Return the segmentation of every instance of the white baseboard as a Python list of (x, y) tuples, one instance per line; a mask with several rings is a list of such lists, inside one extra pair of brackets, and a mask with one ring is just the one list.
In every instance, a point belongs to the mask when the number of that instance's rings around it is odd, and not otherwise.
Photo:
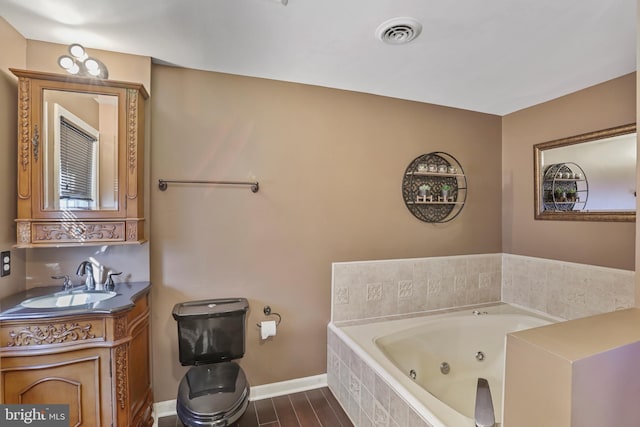
[[(295, 393), (310, 390), (327, 386), (327, 374), (321, 374), (319, 375), (300, 378), (279, 382), (254, 386), (250, 386), (250, 400), (254, 401)], [(154, 419), (154, 427), (157, 427), (157, 419), (163, 417), (176, 415), (176, 399), (153, 403)]]
[(259, 400), (310, 390), (327, 386), (327, 374), (321, 374), (319, 375), (300, 378), (279, 382), (255, 386), (250, 387), (250, 400), (253, 401)]
[(176, 399), (159, 402), (154, 403), (153, 407), (154, 415), (154, 426), (158, 425), (157, 424), (157, 418), (176, 415), (176, 400)]

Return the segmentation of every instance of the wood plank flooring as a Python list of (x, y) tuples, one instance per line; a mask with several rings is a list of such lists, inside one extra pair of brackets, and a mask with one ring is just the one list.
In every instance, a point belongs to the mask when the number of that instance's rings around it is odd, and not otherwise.
[[(353, 425), (331, 392), (327, 387), (250, 402), (246, 412), (239, 420), (230, 427), (353, 427)], [(185, 427), (175, 415), (158, 419), (158, 427)]]

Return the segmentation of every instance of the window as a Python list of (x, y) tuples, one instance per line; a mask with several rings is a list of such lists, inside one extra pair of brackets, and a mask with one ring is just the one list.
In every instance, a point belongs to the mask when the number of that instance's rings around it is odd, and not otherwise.
[(56, 187), (56, 191), (60, 209), (93, 209), (98, 203), (98, 177), (97, 173), (98, 167), (98, 148), (99, 138), (98, 131), (56, 103), (54, 107), (56, 123), (56, 137), (55, 135), (57, 159), (59, 163)]

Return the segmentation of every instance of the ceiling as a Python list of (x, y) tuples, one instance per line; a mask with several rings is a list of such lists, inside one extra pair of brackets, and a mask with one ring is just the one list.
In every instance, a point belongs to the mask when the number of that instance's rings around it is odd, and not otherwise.
[[(77, 42), (91, 48), (149, 56), (156, 62), (185, 67), (349, 90), (503, 115), (636, 71), (636, 0), (289, 0), (286, 6), (279, 0), (94, 0), (0, 0), (0, 15), (27, 39), (66, 44)], [(392, 46), (376, 38), (376, 30), (383, 22), (395, 17), (412, 17), (422, 24), (422, 33), (408, 44)]]

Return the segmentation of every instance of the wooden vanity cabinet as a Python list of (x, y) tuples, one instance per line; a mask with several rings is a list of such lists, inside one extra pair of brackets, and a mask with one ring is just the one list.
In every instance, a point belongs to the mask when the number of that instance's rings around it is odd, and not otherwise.
[(137, 299), (134, 308), (108, 315), (81, 315), (32, 320), (0, 321), (0, 368), (2, 388), (1, 404), (69, 404), (70, 426), (98, 427), (103, 426), (149, 426), (153, 425), (150, 361), (149, 296), (148, 291)]
[(141, 84), (22, 70), (10, 69), (18, 78), (17, 204), (17, 247), (52, 247), (94, 244), (114, 244), (139, 243), (144, 241), (144, 197), (143, 190), (145, 101), (149, 96)]

